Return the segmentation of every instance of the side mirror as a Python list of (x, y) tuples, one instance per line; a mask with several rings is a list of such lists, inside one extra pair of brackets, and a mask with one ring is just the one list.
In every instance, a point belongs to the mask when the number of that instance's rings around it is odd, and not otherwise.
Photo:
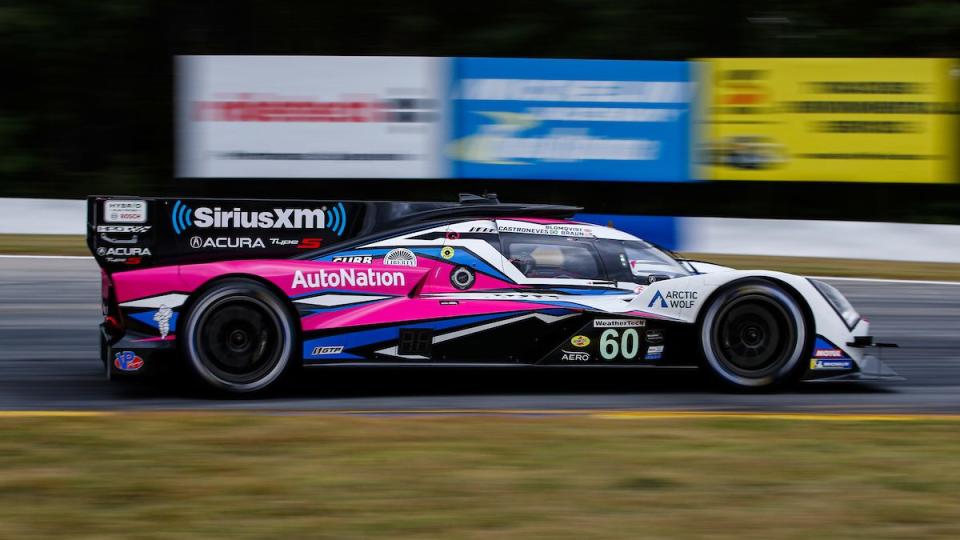
[(663, 274), (651, 274), (647, 276), (647, 284), (652, 284), (659, 281), (670, 279), (670, 276)]

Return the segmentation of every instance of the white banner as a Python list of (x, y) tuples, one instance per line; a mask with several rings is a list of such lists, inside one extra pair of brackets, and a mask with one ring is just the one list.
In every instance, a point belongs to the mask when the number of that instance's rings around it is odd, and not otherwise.
[(440, 160), (442, 139), (442, 59), (409, 57), (247, 56), (181, 56), (177, 58), (178, 177), (266, 177), (309, 178), (339, 177), (402, 178), (437, 178), (442, 176)]

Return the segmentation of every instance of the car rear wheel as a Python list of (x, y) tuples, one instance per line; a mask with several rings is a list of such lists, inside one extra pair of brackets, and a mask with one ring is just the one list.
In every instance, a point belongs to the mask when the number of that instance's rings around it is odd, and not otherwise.
[(711, 373), (728, 386), (741, 389), (771, 389), (795, 381), (802, 370), (808, 347), (810, 332), (799, 304), (790, 294), (772, 283), (761, 281), (741, 282), (719, 292), (706, 309), (701, 325), (700, 338), (705, 365)]
[(200, 379), (217, 390), (238, 394), (260, 392), (272, 386), (281, 379), (290, 362), (296, 334), (288, 309), (282, 301), (265, 286), (252, 280), (236, 279), (218, 283), (200, 295), (190, 309), (183, 327), (184, 356), (187, 362)]

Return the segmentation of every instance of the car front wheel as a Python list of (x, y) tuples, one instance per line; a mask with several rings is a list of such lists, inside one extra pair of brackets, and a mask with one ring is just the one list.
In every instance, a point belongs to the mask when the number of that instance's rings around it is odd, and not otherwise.
[(795, 381), (802, 371), (812, 329), (808, 328), (801, 307), (791, 295), (773, 283), (758, 280), (738, 283), (717, 293), (706, 310), (701, 323), (700, 338), (706, 368), (722, 382), (734, 388), (759, 390), (779, 387)]

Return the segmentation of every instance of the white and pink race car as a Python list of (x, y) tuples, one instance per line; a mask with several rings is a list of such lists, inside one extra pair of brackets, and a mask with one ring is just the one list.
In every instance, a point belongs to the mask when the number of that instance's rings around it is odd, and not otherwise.
[(499, 203), (495, 198), (467, 196), (457, 203), (160, 199), (101, 196), (88, 199), (88, 244), (103, 270), (102, 357), (109, 375), (116, 378), (146, 374), (182, 364), (212, 388), (231, 393), (261, 392), (278, 383), (292, 369), (338, 365), (463, 364), (490, 366), (614, 366), (649, 369), (702, 368), (730, 387), (768, 390), (800, 380), (892, 379), (897, 375), (867, 351), (874, 345), (866, 323), (840, 292), (826, 283), (780, 272), (737, 270), (682, 258), (620, 230), (569, 220), (578, 207)]

